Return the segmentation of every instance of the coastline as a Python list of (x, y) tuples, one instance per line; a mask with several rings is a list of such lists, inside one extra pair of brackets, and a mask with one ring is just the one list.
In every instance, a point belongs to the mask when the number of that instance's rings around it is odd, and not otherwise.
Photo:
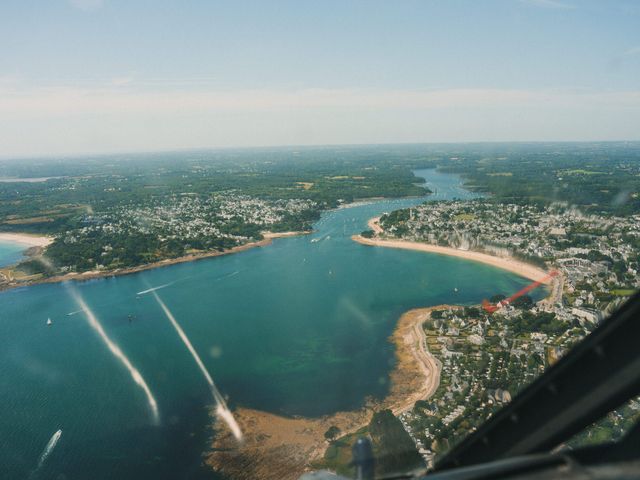
[(22, 233), (4, 232), (0, 232), (0, 241), (10, 242), (24, 245), (28, 247), (45, 247), (53, 242), (53, 238), (51, 237), (34, 234)]
[[(422, 326), (434, 310), (463, 308), (459, 306), (439, 305), (431, 307), (411, 309), (401, 316), (389, 340), (395, 347), (396, 366), (390, 374), (390, 390), (382, 401), (367, 399), (363, 407), (355, 411), (344, 411), (318, 418), (292, 418), (252, 409), (239, 407), (234, 411), (234, 415), (244, 434), (244, 442), (239, 445), (224, 425), (215, 419), (215, 411), (210, 411), (216, 428), (211, 451), (205, 456), (205, 463), (215, 470), (232, 478), (265, 480), (288, 479), (294, 480), (307, 471), (311, 470), (314, 463), (322, 460), (329, 443), (323, 435), (331, 425), (340, 428), (341, 436), (351, 434), (368, 425), (374, 412), (383, 409), (391, 409), (395, 416), (414, 408), (415, 401), (429, 399), (439, 387), (442, 366), (439, 360), (429, 352)], [(369, 239), (354, 234), (352, 240), (365, 245), (414, 250), (458, 257), (482, 263), (515, 273), (529, 279), (538, 280), (547, 275), (545, 271), (532, 265), (512, 259), (496, 257), (478, 252), (460, 250), (415, 242), (387, 240), (377, 238)], [(369, 228), (377, 235), (384, 233), (377, 222), (378, 217), (368, 221)]]
[[(143, 271), (162, 267), (236, 253), (258, 247), (270, 245), (274, 239), (310, 234), (310, 231), (293, 232), (263, 232), (263, 240), (252, 242), (237, 246), (227, 250), (221, 251), (198, 252), (174, 258), (162, 260), (138, 266), (114, 270), (96, 271), (97, 270), (78, 273), (74, 272), (63, 275), (58, 275), (46, 278), (29, 279), (22, 281), (18, 281), (12, 278), (7, 279), (8, 283), (0, 284), (0, 291), (16, 288), (48, 283), (58, 283), (68, 281), (86, 281), (101, 278), (120, 276), (132, 274)], [(10, 269), (3, 269), (0, 274), (6, 278), (10, 273)]]
[[(310, 470), (313, 462), (321, 460), (329, 444), (323, 435), (330, 426), (337, 426), (343, 435), (353, 433), (368, 425), (374, 412), (388, 408), (398, 415), (413, 408), (416, 401), (429, 398), (439, 386), (441, 364), (428, 350), (422, 325), (432, 311), (447, 308), (462, 308), (446, 305), (412, 309), (401, 316), (389, 340), (395, 347), (396, 365), (390, 375), (390, 389), (386, 397), (380, 401), (367, 400), (360, 410), (339, 412), (318, 418), (287, 417), (247, 408), (237, 408), (233, 413), (244, 434), (244, 441), (240, 446), (222, 422), (216, 422), (216, 434), (212, 442), (212, 448), (205, 458), (206, 465), (232, 478), (268, 480), (285, 479), (295, 480), (306, 471)], [(211, 415), (215, 423), (215, 413), (212, 409)]]
[[(511, 258), (500, 257), (480, 252), (469, 250), (462, 250), (450, 247), (446, 247), (419, 242), (391, 239), (383, 239), (378, 237), (370, 238), (366, 238), (360, 235), (352, 235), (352, 240), (363, 245), (410, 250), (456, 257), (485, 264), (511, 272), (528, 279), (538, 281), (547, 276), (548, 272), (531, 264)], [(377, 236), (384, 232), (377, 222), (380, 218), (373, 218), (368, 221), (368, 226)], [(550, 284), (553, 279), (547, 279), (543, 284)]]

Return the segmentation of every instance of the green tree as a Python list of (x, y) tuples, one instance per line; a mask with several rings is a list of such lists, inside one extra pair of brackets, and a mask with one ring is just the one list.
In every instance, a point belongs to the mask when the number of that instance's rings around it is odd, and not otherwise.
[(324, 434), (325, 439), (326, 439), (330, 442), (332, 442), (340, 435), (341, 431), (339, 427), (335, 426), (331, 426)]

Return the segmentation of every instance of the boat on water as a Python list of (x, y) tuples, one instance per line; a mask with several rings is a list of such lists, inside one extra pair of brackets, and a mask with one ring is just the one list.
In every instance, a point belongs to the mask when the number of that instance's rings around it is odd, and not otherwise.
[(312, 240), (311, 238), (311, 243), (315, 243), (319, 241), (319, 238), (313, 238)]
[(52, 321), (49, 317), (46, 322), (47, 327), (48, 326), (51, 326), (53, 322)]

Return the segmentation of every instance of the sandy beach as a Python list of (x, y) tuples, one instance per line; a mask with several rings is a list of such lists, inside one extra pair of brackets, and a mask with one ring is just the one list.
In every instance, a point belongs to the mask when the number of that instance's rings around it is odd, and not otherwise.
[(216, 470), (224, 473), (232, 478), (265, 480), (288, 479), (294, 480), (310, 469), (313, 462), (322, 459), (328, 444), (323, 435), (330, 426), (337, 426), (343, 434), (352, 433), (368, 425), (374, 412), (388, 407), (397, 415), (412, 408), (416, 401), (429, 398), (439, 386), (441, 363), (428, 352), (422, 325), (432, 310), (446, 308), (459, 308), (442, 305), (435, 307), (415, 309), (402, 315), (389, 341), (395, 345), (396, 365), (390, 376), (390, 389), (388, 395), (381, 401), (368, 400), (363, 408), (356, 411), (340, 412), (319, 418), (291, 418), (251, 409), (239, 408), (233, 412), (244, 434), (244, 444), (238, 445), (234, 438), (220, 422), (215, 423), (218, 431), (213, 441), (212, 450), (206, 457), (206, 463)]
[(14, 243), (23, 244), (29, 247), (45, 247), (53, 242), (53, 238), (51, 237), (34, 235), (25, 233), (0, 232), (0, 241), (12, 242)]
[[(536, 281), (540, 280), (547, 276), (548, 272), (533, 265), (511, 258), (499, 257), (476, 251), (464, 250), (418, 242), (392, 239), (386, 239), (377, 237), (371, 238), (366, 238), (359, 235), (353, 235), (352, 240), (364, 245), (411, 250), (457, 257), (489, 265), (512, 272), (523, 277)], [(367, 226), (378, 235), (383, 233), (383, 229), (378, 225), (378, 218), (370, 219)], [(543, 283), (550, 284), (553, 279), (548, 279)]]

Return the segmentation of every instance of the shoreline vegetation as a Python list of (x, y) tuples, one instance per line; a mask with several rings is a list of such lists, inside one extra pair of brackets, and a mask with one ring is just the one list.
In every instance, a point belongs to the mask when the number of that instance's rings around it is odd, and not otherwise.
[[(360, 235), (352, 235), (352, 240), (363, 245), (401, 249), (418, 251), (456, 257), (496, 267), (511, 272), (528, 279), (539, 281), (548, 275), (548, 272), (538, 267), (525, 262), (508, 257), (501, 257), (471, 250), (465, 250), (418, 242), (395, 239), (387, 239), (378, 237), (384, 232), (378, 223), (379, 217), (368, 220), (368, 227), (374, 232), (375, 236), (371, 238), (367, 238)], [(551, 279), (548, 279), (542, 283), (551, 284)]]
[(324, 453), (330, 444), (323, 434), (331, 427), (339, 427), (341, 436), (354, 433), (369, 425), (374, 412), (389, 408), (396, 416), (411, 409), (418, 400), (425, 400), (434, 394), (439, 385), (441, 364), (428, 350), (423, 325), (434, 310), (462, 308), (448, 305), (439, 305), (430, 307), (413, 309), (402, 315), (389, 339), (395, 348), (396, 365), (390, 375), (390, 390), (383, 400), (367, 399), (363, 407), (355, 411), (344, 411), (317, 418), (287, 417), (253, 409), (240, 407), (234, 410), (234, 415), (244, 434), (243, 444), (239, 444), (223, 423), (216, 420), (214, 409), (211, 413), (215, 423), (215, 431), (211, 451), (205, 456), (205, 464), (231, 478), (268, 480), (285, 479), (294, 480), (323, 460)]
[[(0, 291), (21, 287), (50, 283), (58, 283), (68, 281), (85, 281), (102, 278), (127, 275), (162, 267), (236, 253), (258, 247), (270, 245), (273, 239), (311, 234), (311, 231), (304, 231), (292, 232), (263, 232), (263, 240), (251, 242), (222, 251), (209, 251), (193, 253), (178, 257), (163, 260), (133, 267), (114, 270), (96, 270), (78, 273), (74, 272), (63, 275), (58, 275), (46, 278), (38, 278), (30, 279), (28, 275), (20, 279), (16, 278), (12, 266), (0, 269), (0, 275), (8, 282), (0, 285)], [(38, 237), (25, 234), (11, 234), (11, 241), (20, 243), (12, 237), (42, 239), (38, 241), (43, 242), (45, 238), (51, 243), (50, 237)], [(34, 259), (42, 253), (43, 246), (38, 245), (34, 251), (34, 245), (25, 252)], [(0, 233), (0, 240), (4, 238)]]

